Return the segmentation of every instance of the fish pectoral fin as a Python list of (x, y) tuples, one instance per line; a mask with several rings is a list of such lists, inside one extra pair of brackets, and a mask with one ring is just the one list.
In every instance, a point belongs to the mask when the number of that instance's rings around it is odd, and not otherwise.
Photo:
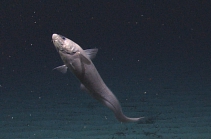
[(84, 56), (85, 55), (80, 54), (80, 58), (83, 64), (84, 63), (88, 65), (91, 64), (91, 61)]
[(89, 93), (88, 89), (82, 84), (80, 85), (80, 89), (88, 93)]
[(84, 50), (85, 53), (88, 57), (89, 58), (92, 60), (94, 59), (98, 51), (98, 49), (96, 48), (92, 49), (88, 49)]
[(62, 65), (62, 66), (57, 67), (52, 70), (56, 70), (64, 74), (67, 72), (67, 66), (66, 65)]

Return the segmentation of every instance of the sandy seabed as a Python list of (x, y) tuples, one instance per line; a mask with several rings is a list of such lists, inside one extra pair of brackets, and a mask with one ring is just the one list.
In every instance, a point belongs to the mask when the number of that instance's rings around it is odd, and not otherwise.
[(136, 123), (121, 123), (116, 120), (112, 112), (107, 108), (95, 100), (90, 98), (90, 96), (80, 93), (73, 97), (71, 93), (69, 96), (65, 97), (66, 94), (62, 94), (57, 96), (54, 94), (41, 97), (32, 97), (28, 98), (25, 96), (18, 96), (1, 98), (1, 113), (0, 117), (1, 121), (0, 126), (0, 138), (3, 139), (85, 139), (148, 139), (207, 139), (211, 139), (211, 103), (209, 95), (208, 97), (209, 92), (175, 92), (167, 90), (159, 93), (141, 93), (133, 92), (133, 95), (129, 96), (117, 96), (121, 103), (124, 114), (130, 117), (134, 117), (145, 116), (147, 120)]

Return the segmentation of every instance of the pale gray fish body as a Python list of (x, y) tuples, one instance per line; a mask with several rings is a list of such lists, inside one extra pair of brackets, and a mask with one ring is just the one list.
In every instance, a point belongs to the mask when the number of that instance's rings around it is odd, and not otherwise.
[(134, 118), (130, 118), (126, 116), (123, 114), (121, 106), (119, 102), (115, 96), (106, 85), (102, 79), (94, 65), (91, 60), (92, 59), (94, 58), (97, 53), (98, 49), (91, 49), (83, 50), (79, 45), (67, 38), (63, 36), (57, 34), (53, 34), (52, 37), (53, 42), (61, 58), (64, 63), (65, 64), (56, 68), (54, 68), (64, 73), (69, 69), (78, 79), (81, 83), (81, 88), (83, 88), (88, 91), (88, 93), (96, 99), (103, 103), (106, 106), (114, 112), (116, 118), (121, 122), (134, 122), (138, 121), (144, 117)]

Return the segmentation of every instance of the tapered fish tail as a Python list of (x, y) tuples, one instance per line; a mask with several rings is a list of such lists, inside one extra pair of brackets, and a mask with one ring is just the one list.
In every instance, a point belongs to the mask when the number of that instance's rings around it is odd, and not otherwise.
[[(123, 122), (137, 122), (144, 118), (144, 117), (135, 118), (131, 118), (126, 116), (123, 114), (121, 106), (119, 102), (113, 93), (109, 90), (110, 91), (109, 93), (107, 92), (108, 93), (107, 96), (104, 96), (104, 98), (102, 100), (103, 104), (113, 111), (118, 121)], [(109, 95), (109, 99), (107, 98), (106, 97), (108, 97)]]
[(131, 118), (126, 116), (123, 114), (121, 115), (115, 115), (118, 121), (123, 122), (137, 122), (145, 118), (143, 117), (135, 118)]

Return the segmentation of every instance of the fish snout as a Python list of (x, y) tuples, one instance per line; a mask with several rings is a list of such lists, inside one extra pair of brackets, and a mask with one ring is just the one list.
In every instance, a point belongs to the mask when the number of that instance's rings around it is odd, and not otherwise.
[(52, 40), (53, 40), (57, 39), (59, 35), (57, 34), (53, 34), (52, 36)]

